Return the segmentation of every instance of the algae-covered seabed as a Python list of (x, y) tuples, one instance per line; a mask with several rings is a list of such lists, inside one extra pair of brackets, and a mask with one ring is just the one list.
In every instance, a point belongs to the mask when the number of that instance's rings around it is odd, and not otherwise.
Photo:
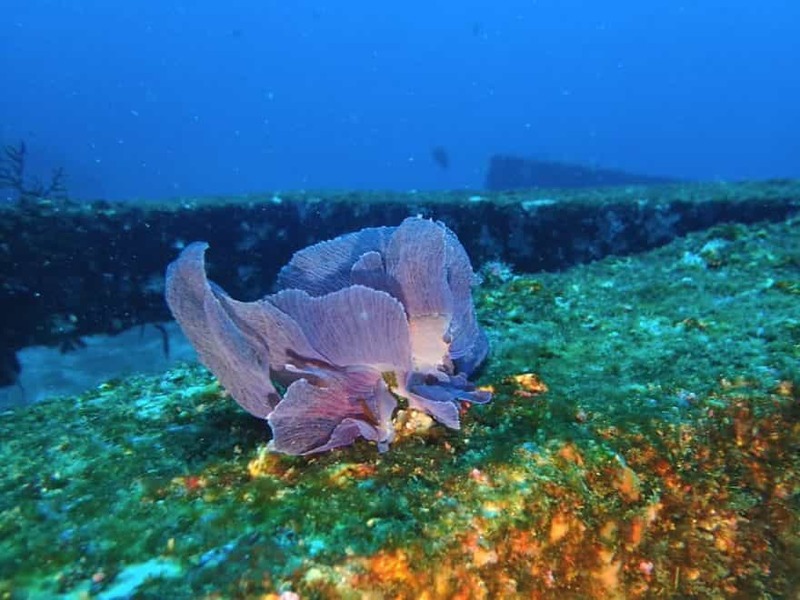
[(492, 404), (464, 409), (462, 431), (450, 431), (419, 418), (407, 420), (401, 439), (382, 456), (367, 442), (310, 459), (267, 454), (267, 426), (241, 411), (202, 368), (190, 365), (159, 376), (111, 382), (79, 397), (56, 400), (3, 413), (0, 422), (0, 597), (278, 598), (300, 598), (758, 597), (796, 595), (800, 590), (800, 276), (800, 221), (779, 224), (717, 227), (640, 256), (607, 259), (556, 274), (513, 276), (500, 265), (488, 265), (476, 296), (480, 317), (493, 343), (492, 357), (478, 381), (496, 392)]

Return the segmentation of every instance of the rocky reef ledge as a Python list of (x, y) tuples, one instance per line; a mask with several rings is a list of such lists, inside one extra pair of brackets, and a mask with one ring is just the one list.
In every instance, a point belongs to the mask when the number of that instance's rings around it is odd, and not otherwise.
[(562, 190), (541, 189), (503, 193), (439, 192), (337, 192), (281, 193), (219, 198), (185, 198), (166, 203), (37, 201), (0, 207), (0, 380), (9, 376), (17, 349), (34, 345), (57, 345), (67, 350), (80, 343), (81, 336), (122, 331), (136, 325), (169, 319), (162, 292), (164, 268), (189, 241), (205, 240), (213, 247), (210, 275), (235, 298), (250, 300), (267, 293), (278, 269), (299, 249), (317, 241), (368, 226), (397, 225), (407, 216), (418, 215), (444, 220), (465, 245), (474, 265), (499, 259), (520, 272), (556, 271), (611, 255), (629, 255), (662, 245), (679, 236), (725, 222), (780, 221), (800, 211), (800, 181), (770, 181), (749, 183), (720, 183)]
[[(82, 395), (0, 412), (0, 597), (7, 598), (354, 598), (733, 598), (796, 597), (800, 590), (800, 227), (796, 217), (773, 223), (716, 225), (630, 257), (611, 256), (554, 273), (516, 274), (500, 263), (486, 264), (477, 297), (478, 317), (491, 339), (493, 352), (477, 384), (494, 391), (493, 403), (465, 408), (459, 432), (401, 412), (396, 415), (399, 438), (383, 455), (369, 442), (310, 458), (268, 454), (266, 426), (240, 409), (201, 367), (185, 365), (158, 376), (114, 380)], [(129, 235), (159, 240), (165, 254), (175, 239), (146, 234), (145, 225)], [(178, 225), (194, 213), (188, 208), (158, 214)], [(303, 231), (300, 245), (323, 233)], [(218, 234), (211, 224), (202, 237)]]

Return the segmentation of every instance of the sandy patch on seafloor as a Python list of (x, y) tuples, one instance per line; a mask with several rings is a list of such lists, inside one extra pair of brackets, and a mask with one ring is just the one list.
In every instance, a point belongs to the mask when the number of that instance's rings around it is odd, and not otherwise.
[(18, 356), (22, 369), (18, 383), (12, 386), (0, 388), (0, 409), (34, 403), (52, 397), (77, 395), (106, 381), (136, 373), (157, 373), (166, 370), (177, 362), (196, 360), (196, 354), (174, 321), (163, 324), (169, 340), (169, 356), (164, 353), (164, 339), (161, 331), (153, 325), (136, 326), (117, 335), (99, 335), (81, 338), (87, 346), (65, 353), (60, 352), (58, 348), (40, 346), (25, 348), (18, 352)]

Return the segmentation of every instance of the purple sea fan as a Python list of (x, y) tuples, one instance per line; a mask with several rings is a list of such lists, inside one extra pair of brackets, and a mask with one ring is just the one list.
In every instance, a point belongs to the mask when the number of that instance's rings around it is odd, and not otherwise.
[[(268, 421), (273, 432), (272, 449), (291, 454), (311, 454), (350, 444), (359, 436), (375, 442), (383, 452), (394, 438), (393, 416), (398, 397), (405, 398), (411, 408), (423, 411), (451, 428), (459, 428), (457, 401), (488, 402), (491, 394), (476, 390), (466, 377), (486, 358), (488, 343), (476, 320), (470, 289), (477, 282), (465, 251), (454, 234), (441, 223), (411, 217), (397, 227), (368, 228), (302, 249), (278, 275), (279, 292), (255, 302), (237, 302), (206, 278), (204, 260), (205, 242), (189, 245), (167, 271), (167, 303), (205, 365), (244, 409)], [(273, 380), (287, 387), (282, 398), (276, 390)]]

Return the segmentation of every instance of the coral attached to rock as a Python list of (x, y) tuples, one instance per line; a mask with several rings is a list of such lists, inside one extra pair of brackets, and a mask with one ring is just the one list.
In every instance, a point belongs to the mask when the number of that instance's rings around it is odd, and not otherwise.
[[(206, 278), (204, 260), (207, 243), (191, 243), (168, 268), (166, 296), (170, 309), (207, 367), (241, 406), (257, 417), (266, 418), (273, 432), (271, 449), (290, 454), (311, 454), (350, 444), (360, 436), (377, 443), (379, 450), (386, 450), (394, 437), (393, 415), (399, 397), (450, 428), (459, 428), (458, 401), (486, 403), (491, 394), (477, 390), (466, 378), (486, 357), (489, 342), (477, 323), (470, 291), (476, 280), (467, 255), (454, 233), (441, 223), (412, 217), (397, 227), (369, 228), (309, 247), (295, 254), (278, 276), (279, 292), (254, 302), (237, 302)], [(282, 398), (272, 381), (286, 387)]]

